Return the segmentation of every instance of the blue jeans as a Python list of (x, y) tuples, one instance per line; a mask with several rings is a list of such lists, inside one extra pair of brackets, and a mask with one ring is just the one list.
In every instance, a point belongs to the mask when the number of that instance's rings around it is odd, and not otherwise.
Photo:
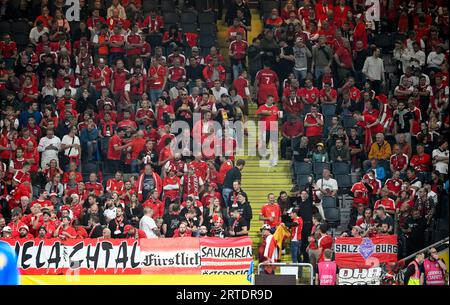
[(300, 262), (299, 257), (301, 250), (301, 240), (299, 241), (291, 241), (290, 245), (291, 251), (292, 262), (294, 263), (298, 263)]
[(225, 206), (228, 206), (228, 203), (230, 195), (233, 191), (233, 189), (229, 188), (223, 188), (222, 193), (223, 198), (225, 203)]
[(307, 74), (307, 70), (297, 70), (295, 69), (293, 70), (296, 77), (299, 82), (300, 86), (301, 85), (303, 84), (303, 80), (306, 78)]
[(233, 75), (233, 79), (237, 79), (239, 77), (239, 73), (242, 71), (243, 67), (241, 62), (237, 63), (235, 63), (232, 65)]
[(160, 96), (161, 96), (162, 92), (162, 90), (155, 89), (151, 89), (149, 92), (149, 99), (153, 102), (151, 103), (155, 103)]
[(316, 83), (316, 86), (321, 88), (321, 78), (322, 76), (325, 72), (325, 67), (315, 67), (314, 74), (315, 79)]
[(131, 164), (131, 171), (132, 175), (134, 173), (139, 173), (139, 168), (138, 161), (136, 160), (132, 160), (130, 166)]

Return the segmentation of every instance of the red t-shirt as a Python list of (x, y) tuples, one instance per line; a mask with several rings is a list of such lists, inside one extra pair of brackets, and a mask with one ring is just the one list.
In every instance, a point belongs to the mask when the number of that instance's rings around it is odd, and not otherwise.
[(332, 249), (333, 239), (331, 236), (327, 235), (324, 236), (319, 238), (318, 241), (318, 248), (322, 248), (322, 251), (320, 256), (318, 260), (318, 262), (320, 262), (324, 260), (324, 256), (323, 253), (325, 249)]
[(278, 122), (278, 114), (279, 110), (278, 110), (277, 106), (273, 105), (272, 106), (268, 106), (265, 104), (259, 107), (256, 113), (257, 114), (261, 113), (263, 111), (270, 111), (271, 114), (268, 116), (262, 116), (260, 117), (260, 121), (262, 121), (266, 123), (265, 125), (266, 131), (274, 131), (278, 130), (278, 124), (270, 123), (273, 122)]
[(422, 156), (416, 155), (412, 156), (410, 163), (410, 166), (414, 168), (416, 171), (423, 172), (428, 172), (431, 163), (431, 159), (429, 154), (424, 153)]
[(121, 160), (121, 151), (119, 150), (117, 151), (112, 148), (116, 145), (122, 146), (122, 139), (117, 135), (115, 135), (110, 138), (108, 145), (107, 158), (111, 160)]
[(383, 205), (386, 211), (390, 211), (394, 212), (395, 210), (395, 202), (393, 199), (389, 198), (383, 198), (381, 199), (380, 199), (375, 202), (374, 209), (375, 211), (379, 206)]
[(309, 89), (305, 87), (306, 88), (301, 88), (299, 92), (301, 97), (305, 98), (305, 99), (308, 104), (312, 104), (316, 103), (317, 100), (320, 95), (320, 91), (315, 87), (313, 87)]
[[(141, 43), (141, 36), (138, 34), (129, 34), (126, 39), (127, 43), (133, 44), (137, 44)], [(127, 55), (137, 55), (141, 54), (142, 50), (142, 48), (140, 47), (134, 47), (136, 48), (131, 48), (127, 49)]]
[(245, 59), (247, 50), (247, 42), (243, 40), (239, 41), (235, 40), (230, 43), (229, 50), (233, 52), (234, 52), (234, 58), (238, 60), (240, 60)]
[[(323, 133), (323, 126), (309, 126), (311, 127), (306, 127), (306, 136), (308, 137), (317, 136), (321, 136)], [(315, 124), (318, 122), (316, 118), (310, 113), (308, 113), (305, 117), (305, 121), (303, 122), (310, 124)], [(318, 113), (317, 116), (319, 118), (323, 121), (323, 117), (322, 114)]]
[[(120, 34), (114, 34), (109, 37), (109, 42), (112, 43), (124, 42), (125, 40), (125, 36)], [(125, 48), (123, 46), (121, 47), (110, 47), (110, 52), (113, 53), (123, 53), (125, 52)]]
[(276, 203), (272, 205), (267, 203), (263, 206), (261, 210), (261, 214), (265, 217), (273, 217), (273, 221), (267, 220), (264, 221), (264, 223), (270, 225), (271, 227), (275, 227), (279, 225), (281, 222), (281, 210), (280, 206)]
[(394, 169), (395, 170), (401, 170), (405, 167), (404, 166), (408, 164), (408, 156), (405, 154), (401, 154), (397, 155), (392, 155), (390, 158), (390, 163)]
[(359, 204), (361, 203), (367, 206), (369, 201), (368, 198), (368, 191), (365, 185), (361, 182), (356, 182), (352, 187), (351, 192), (354, 194), (353, 205), (355, 207)]

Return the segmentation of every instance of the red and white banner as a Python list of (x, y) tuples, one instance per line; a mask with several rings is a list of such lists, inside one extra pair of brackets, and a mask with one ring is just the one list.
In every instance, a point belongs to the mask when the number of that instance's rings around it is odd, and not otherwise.
[(200, 239), (201, 269), (202, 274), (247, 274), (252, 260), (252, 240), (248, 237), (242, 237), (240, 238), (233, 238), (228, 240), (226, 244), (223, 243), (223, 239), (219, 238), (208, 238)]
[(202, 274), (247, 274), (252, 258), (252, 242), (249, 237), (235, 238), (203, 238), (185, 237), (187, 238), (147, 239), (91, 239), (62, 241), (58, 239), (38, 240), (6, 240), (18, 255), (18, 264), (21, 274), (64, 274), (68, 275), (87, 274)]
[(377, 267), (382, 263), (389, 263), (397, 261), (397, 252), (398, 248), (397, 243), (397, 235), (387, 235), (389, 236), (384, 236), (369, 238), (337, 237), (334, 244), (335, 258), (337, 264), (339, 268), (350, 268), (354, 269), (359, 268), (372, 268)]
[(152, 239), (140, 239), (141, 255), (141, 260), (142, 264), (141, 268), (142, 274), (200, 274), (200, 265), (201, 263), (199, 249), (199, 238), (194, 238), (188, 237), (186, 238), (174, 238)]
[(37, 240), (27, 240), (7, 241), (15, 250), (18, 255), (18, 263), (21, 274), (116, 274), (124, 273), (129, 274), (139, 274), (141, 270), (140, 252), (138, 240), (116, 240), (112, 239), (104, 240), (94, 240), (90, 239), (80, 240), (75, 239), (64, 241), (57, 239)]

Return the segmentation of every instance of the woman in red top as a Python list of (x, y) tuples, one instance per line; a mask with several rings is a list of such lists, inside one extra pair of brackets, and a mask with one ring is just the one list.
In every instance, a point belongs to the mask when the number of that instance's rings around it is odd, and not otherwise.
[[(164, 32), (162, 39), (163, 46), (167, 47), (168, 46), (172, 43), (176, 43), (177, 45), (182, 43), (182, 36), (178, 29), (177, 25), (171, 25), (168, 30)], [(168, 54), (172, 53), (168, 51)]]

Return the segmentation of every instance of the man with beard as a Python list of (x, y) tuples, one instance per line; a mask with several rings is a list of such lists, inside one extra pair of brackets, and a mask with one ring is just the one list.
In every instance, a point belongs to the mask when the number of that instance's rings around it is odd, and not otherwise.
[(231, 212), (231, 216), (233, 220), (233, 222), (230, 227), (229, 232), (228, 232), (230, 237), (235, 237), (248, 236), (248, 224), (246, 220), (242, 217), (240, 212), (238, 208), (233, 208)]
[(162, 229), (165, 237), (173, 237), (175, 229), (177, 229), (181, 220), (181, 216), (179, 215), (180, 211), (180, 208), (178, 204), (171, 204), (169, 207), (169, 213), (164, 216), (163, 219), (163, 224)]
[(124, 211), (123, 207), (119, 205), (119, 206), (116, 207), (116, 217), (110, 221), (108, 227), (110, 230), (112, 234), (112, 238), (125, 238), (124, 228), (128, 223), (124, 216)]
[(281, 209), (281, 219), (283, 223), (285, 223), (290, 222), (290, 218), (287, 213), (290, 207), (290, 200), (286, 191), (281, 191), (277, 200), (277, 202)]
[[(301, 239), (306, 241), (311, 233), (312, 227), (313, 225), (312, 220), (312, 215), (318, 209), (314, 207), (312, 199), (312, 189), (311, 185), (304, 190), (298, 193), (297, 192), (297, 197), (292, 204), (294, 208), (298, 209), (298, 215), (303, 221)], [(309, 256), (307, 250), (308, 242), (301, 243), (300, 255), (302, 255), (304, 259), (304, 262), (309, 262)]]
[(33, 234), (32, 236), (29, 232), (29, 229), (27, 225), (22, 225), (19, 229), (19, 239), (34, 239)]

